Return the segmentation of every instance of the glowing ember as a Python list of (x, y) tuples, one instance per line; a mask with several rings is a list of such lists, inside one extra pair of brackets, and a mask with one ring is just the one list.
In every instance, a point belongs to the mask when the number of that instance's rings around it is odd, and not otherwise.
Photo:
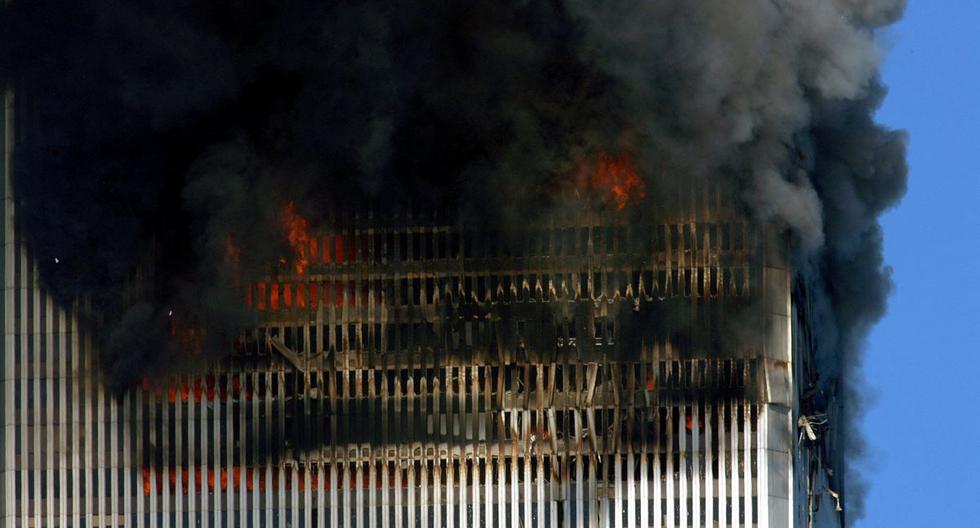
[(303, 275), (307, 266), (309, 265), (309, 259), (308, 252), (311, 247), (316, 247), (311, 244), (311, 238), (308, 231), (309, 227), (309, 221), (298, 214), (294, 202), (289, 202), (283, 212), (284, 227), (287, 232), (287, 239), (295, 254), (294, 268), (298, 275)]
[(636, 167), (628, 153), (622, 153), (614, 157), (604, 152), (599, 154), (597, 161), (588, 179), (587, 183), (590, 188), (607, 194), (612, 200), (618, 210), (623, 210), (630, 201), (642, 199), (645, 195), (644, 184), (639, 175)]

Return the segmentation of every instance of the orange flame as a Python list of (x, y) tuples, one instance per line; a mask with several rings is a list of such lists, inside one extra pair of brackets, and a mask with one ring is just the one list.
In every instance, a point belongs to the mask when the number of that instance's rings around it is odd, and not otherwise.
[(637, 168), (630, 155), (626, 151), (614, 157), (602, 151), (587, 181), (588, 186), (593, 189), (607, 194), (612, 200), (618, 210), (624, 210), (630, 201), (642, 199), (645, 195), (644, 181), (639, 176)]
[(308, 250), (311, 246), (311, 238), (308, 231), (309, 227), (309, 223), (307, 219), (299, 215), (294, 202), (289, 202), (284, 210), (283, 214), (284, 226), (287, 232), (287, 238), (290, 245), (294, 251), (296, 256), (294, 264), (295, 271), (299, 275), (303, 275), (309, 263)]

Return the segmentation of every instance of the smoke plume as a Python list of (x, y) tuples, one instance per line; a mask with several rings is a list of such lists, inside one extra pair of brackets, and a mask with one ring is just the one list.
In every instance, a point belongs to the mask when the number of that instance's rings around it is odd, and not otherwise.
[[(822, 389), (843, 398), (848, 419), (842, 425), (853, 449), (861, 445), (852, 417), (860, 413), (860, 355), (869, 328), (883, 315), (890, 284), (877, 217), (905, 191), (905, 134), (884, 129), (872, 117), (885, 91), (877, 77), (882, 55), (873, 32), (901, 17), (905, 0), (504, 1), (434, 2), (148, 2), (35, 0), (13, 2), (3, 11), (1, 76), (17, 88), (19, 120), (33, 123), (18, 134), (16, 169), (19, 222), (48, 286), (65, 302), (87, 297), (110, 329), (105, 358), (111, 381), (121, 388), (167, 360), (167, 346), (152, 339), (167, 316), (209, 321), (220, 347), (221, 328), (233, 329), (244, 320), (231, 285), (288, 253), (279, 227), (283, 207), (290, 202), (315, 223), (328, 224), (331, 212), (368, 203), (379, 210), (401, 200), (508, 228), (546, 208), (578, 164), (602, 151), (631, 151), (646, 183), (646, 208), (660, 207), (668, 190), (700, 182), (718, 183), (755, 221), (780, 224), (794, 241), (800, 278), (808, 287)], [(136, 269), (154, 279), (142, 302), (129, 309), (122, 296)], [(861, 494), (847, 490), (850, 517), (861, 515)], [(229, 259), (229, 243), (241, 251)]]

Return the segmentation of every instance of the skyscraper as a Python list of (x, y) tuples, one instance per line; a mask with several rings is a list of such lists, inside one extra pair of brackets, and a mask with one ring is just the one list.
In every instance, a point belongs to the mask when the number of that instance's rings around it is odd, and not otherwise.
[(196, 354), (206, 329), (174, 319), (170, 332), (186, 362), (116, 394), (107, 390), (100, 365), (98, 325), (47, 295), (18, 229), (11, 168), (16, 161), (13, 94), (6, 92), (3, 107), (3, 202), (2, 497), (0, 515), (4, 526), (576, 526), (832, 526), (844, 523), (835, 498), (843, 491), (830, 406), (811, 393), (806, 292), (794, 283), (785, 243), (773, 227), (754, 224), (728, 206), (716, 189), (691, 189), (678, 197), (676, 210), (631, 222), (615, 211), (558, 213), (506, 236), (494, 236), (431, 211), (355, 212), (338, 216), (326, 227), (314, 227), (299, 218), (290, 256), (261, 280), (238, 287), (253, 321), (219, 358)]

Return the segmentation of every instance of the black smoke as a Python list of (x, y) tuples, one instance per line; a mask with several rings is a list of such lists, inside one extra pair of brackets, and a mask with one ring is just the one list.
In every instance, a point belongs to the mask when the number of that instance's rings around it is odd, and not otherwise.
[[(107, 357), (116, 384), (122, 386), (169, 355), (138, 338), (143, 355), (135, 362), (130, 352), (140, 328), (156, 332), (173, 311), (187, 320), (207, 320), (218, 336), (248, 317), (232, 308), (236, 278), (253, 276), (288, 251), (278, 226), (282, 207), (290, 201), (315, 222), (328, 223), (332, 212), (369, 204), (380, 210), (402, 200), (499, 227), (502, 232), (546, 207), (582, 161), (602, 151), (632, 151), (647, 183), (647, 208), (659, 207), (668, 190), (704, 181), (720, 184), (756, 221), (782, 225), (795, 242), (798, 267), (812, 299), (821, 388), (844, 399), (849, 416), (859, 412), (860, 381), (856, 372), (867, 331), (883, 314), (890, 284), (877, 217), (900, 198), (905, 188), (904, 135), (877, 125), (872, 118), (884, 92), (877, 76), (882, 54), (873, 32), (901, 17), (905, 0), (516, 1), (420, 2), (150, 2), (146, 1), (14, 1), (2, 11), (0, 77), (17, 87), (19, 129), (15, 178), (19, 225), (39, 260), (44, 281), (65, 302), (88, 297), (110, 328)], [(137, 313), (126, 313), (123, 291), (137, 269), (154, 280)], [(237, 267), (230, 265), (225, 249), (229, 236), (243, 250)], [(861, 515), (860, 493), (847, 494), (850, 516)]]

